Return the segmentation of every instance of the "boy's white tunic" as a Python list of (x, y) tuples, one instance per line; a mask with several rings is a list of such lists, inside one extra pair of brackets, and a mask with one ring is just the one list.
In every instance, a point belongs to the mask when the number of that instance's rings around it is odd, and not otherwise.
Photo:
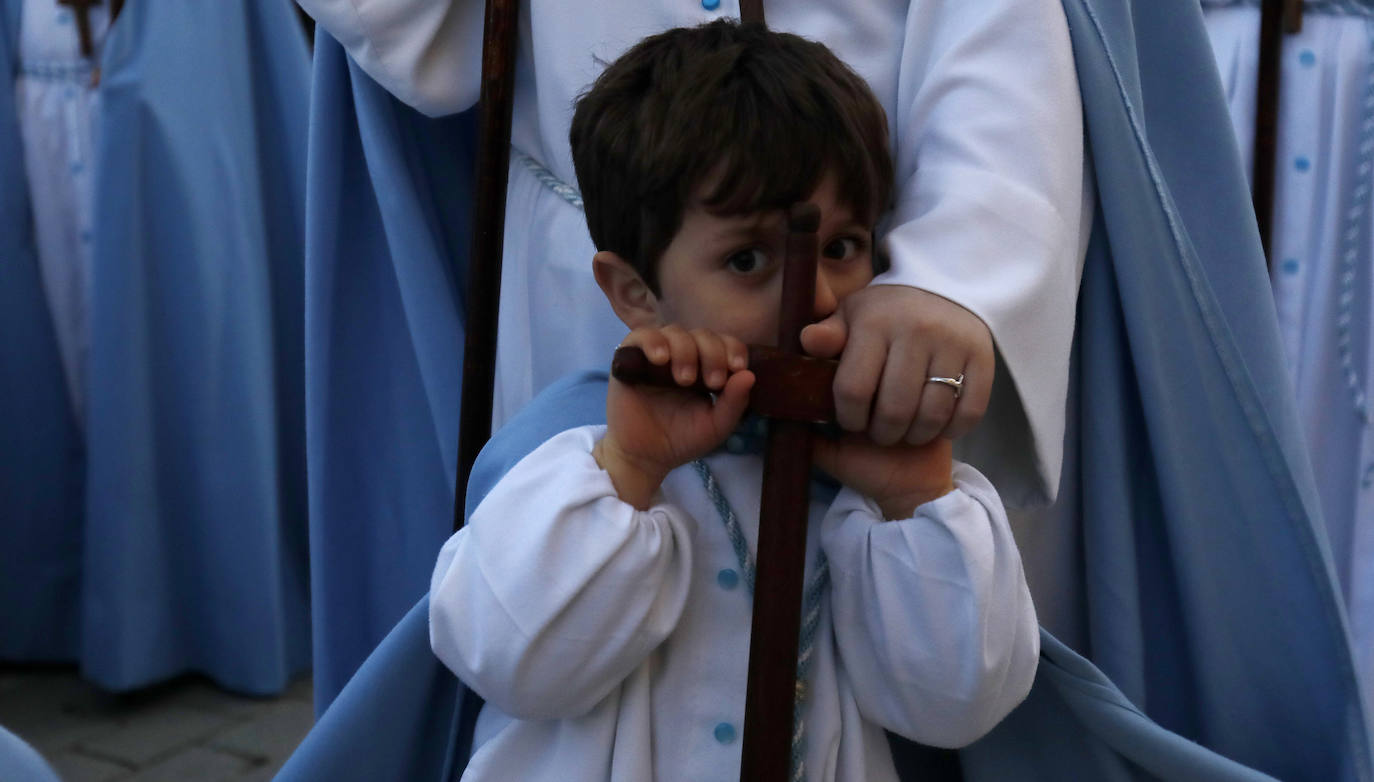
[[(1052, 496), (1058, 485), (1074, 310), (1090, 208), (1084, 206), (1081, 107), (1066, 24), (1059, 0), (793, 0), (765, 3), (769, 26), (823, 42), (868, 81), (887, 112), (896, 154), (896, 202), (886, 236), (894, 267), (875, 281), (920, 287), (960, 303), (987, 322), (1016, 393), (1005, 375), (983, 426), (961, 441), (964, 457), (989, 473), (1010, 503), (1034, 503)], [(550, 383), (574, 370), (603, 367), (626, 330), (604, 303), (589, 269), (593, 250), (582, 213), (538, 180), (517, 156), (510, 169), (495, 411), (498, 425)], [(575, 100), (610, 62), (647, 34), (738, 15), (738, 0), (598, 0), (590, 3), (523, 1), (512, 144), (564, 182), (575, 183), (567, 137)], [(481, 0), (300, 0), (307, 10), (375, 80), (408, 103), (432, 115), (470, 108), (478, 100), (483, 6)]]
[[(621, 501), (589, 452), (605, 427), (584, 427), (559, 434), (526, 457), (499, 482), (441, 553), (431, 584), (431, 641), (437, 656), (488, 701), (477, 723), (473, 755), (464, 780), (738, 780), (752, 603), (720, 515), (690, 465), (671, 472), (652, 508), (642, 512)], [(813, 501), (808, 539), (808, 580), (820, 551), (830, 563), (831, 587), (823, 598), (805, 704), (808, 780), (896, 780), (883, 728), (938, 746), (961, 746), (983, 735), (1025, 697), (1034, 677), (1039, 645), (1036, 618), (1001, 503), (991, 485), (973, 468), (955, 464), (956, 491), (918, 508), (912, 519), (883, 523), (873, 503), (844, 488), (828, 506)], [(707, 460), (754, 548), (761, 475), (760, 456), (716, 453)]]

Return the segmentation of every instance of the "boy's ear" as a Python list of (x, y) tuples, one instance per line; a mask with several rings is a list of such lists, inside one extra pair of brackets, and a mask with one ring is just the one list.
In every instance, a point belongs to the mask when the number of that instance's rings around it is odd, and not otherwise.
[(661, 325), (658, 299), (631, 264), (616, 253), (609, 251), (598, 251), (593, 258), (593, 272), (596, 280), (620, 320), (631, 329)]

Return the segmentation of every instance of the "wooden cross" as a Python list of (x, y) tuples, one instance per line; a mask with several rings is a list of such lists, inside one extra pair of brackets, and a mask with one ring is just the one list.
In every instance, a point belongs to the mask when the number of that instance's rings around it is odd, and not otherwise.
[[(765, 454), (740, 779), (750, 782), (784, 782), (790, 776), (797, 659), (803, 592), (811, 465), (811, 424), (834, 421), (833, 380), (837, 363), (804, 357), (799, 333), (813, 318), (818, 246), (819, 211), (815, 205), (802, 203), (790, 208), (777, 349), (750, 347), (750, 368), (758, 378), (751, 394), (750, 410), (771, 418)], [(652, 366), (639, 348), (621, 348), (612, 363), (612, 374), (624, 382), (644, 382), (676, 388), (669, 367)]]
[[(810, 478), (810, 422), (834, 420), (832, 388), (835, 367), (801, 357), (800, 330), (811, 321), (814, 299), (819, 213), (815, 205), (801, 204), (790, 209), (778, 350), (750, 360), (757, 379), (751, 397), (765, 404), (755, 406), (762, 414), (768, 400), (793, 400), (800, 406), (790, 415), (775, 407), (766, 450), (744, 731), (741, 779), (751, 782), (784, 782), (790, 775), (791, 743)], [(453, 528), (462, 527), (464, 494), (473, 461), (490, 434), (496, 332), (513, 93), (518, 8), (516, 0), (486, 0), (473, 247), (469, 266), (462, 408)], [(741, 0), (741, 16), (745, 22), (764, 23), (762, 0)]]
[(68, 6), (72, 9), (75, 17), (79, 36), (82, 55), (87, 58), (91, 58), (94, 54), (94, 46), (89, 17), (89, 11), (91, 7), (100, 5), (100, 0), (57, 0), (57, 4)]

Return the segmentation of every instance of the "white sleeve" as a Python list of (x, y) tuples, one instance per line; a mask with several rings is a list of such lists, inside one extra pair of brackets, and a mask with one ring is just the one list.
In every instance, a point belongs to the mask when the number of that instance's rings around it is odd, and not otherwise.
[(916, 509), (911, 519), (884, 522), (873, 502), (848, 489), (841, 490), (822, 524), (822, 542), (832, 574), (831, 604), (835, 637), (841, 664), (865, 718), (893, 732), (929, 745), (952, 748), (967, 745), (987, 733), (1027, 696), (1034, 678), (1039, 653), (1038, 625), (1018, 554), (1002, 505), (990, 483), (971, 466), (955, 464), (956, 490)]
[(299, 0), (299, 4), (320, 26), (334, 37), (365, 72), (399, 99), (430, 116), (452, 114), (475, 105), (479, 96), (484, 10), (483, 0)]
[(431, 581), (430, 634), (433, 651), (458, 677), (507, 714), (522, 719), (552, 719), (578, 717), (589, 711), (629, 675), (674, 629), (687, 599), (691, 569), (690, 522), (680, 509), (663, 503), (641, 512), (618, 498), (608, 474), (599, 468), (589, 452), (605, 427), (586, 427), (561, 433), (524, 458), (489, 492), (468, 521), (443, 547)]
[(1067, 26), (1059, 0), (992, 0), (976, 3), (953, 0), (916, 0), (909, 9), (894, 114), (896, 200), (884, 240), (892, 261), (891, 270), (875, 279), (874, 284), (902, 284), (924, 289), (961, 304), (987, 323), (1023, 406), (1037, 447), (1034, 468), (1050, 499), (1058, 486), (1070, 350), (1090, 205), (1085, 204), (1082, 108)]

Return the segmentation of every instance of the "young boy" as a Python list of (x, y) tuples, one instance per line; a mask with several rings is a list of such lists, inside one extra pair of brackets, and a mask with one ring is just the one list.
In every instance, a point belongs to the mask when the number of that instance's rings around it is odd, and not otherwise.
[[(753, 380), (744, 345), (775, 341), (784, 237), (783, 208), (796, 201), (813, 202), (822, 213), (815, 316), (821, 320), (874, 275), (873, 226), (891, 196), (892, 176), (883, 110), (865, 84), (821, 45), (760, 28), (721, 22), (651, 36), (612, 64), (578, 103), (570, 137), (595, 253), (596, 279), (637, 346), (686, 386), (700, 376), (717, 392), (713, 401), (684, 391), (609, 385), (606, 426), (569, 430), (547, 441), (502, 478), (442, 551), (432, 580), (430, 616), (433, 651), (485, 700), (465, 780), (738, 779), (761, 466), (758, 454), (717, 452), (742, 417)], [(1039, 653), (1036, 619), (1003, 508), (990, 484), (972, 468), (952, 463), (948, 442), (883, 448), (852, 436), (816, 446), (816, 464), (845, 486), (831, 497), (813, 496), (808, 537), (807, 626), (799, 658), (796, 770), (810, 780), (896, 780), (883, 729), (929, 744), (953, 748), (980, 738), (1026, 696)]]

